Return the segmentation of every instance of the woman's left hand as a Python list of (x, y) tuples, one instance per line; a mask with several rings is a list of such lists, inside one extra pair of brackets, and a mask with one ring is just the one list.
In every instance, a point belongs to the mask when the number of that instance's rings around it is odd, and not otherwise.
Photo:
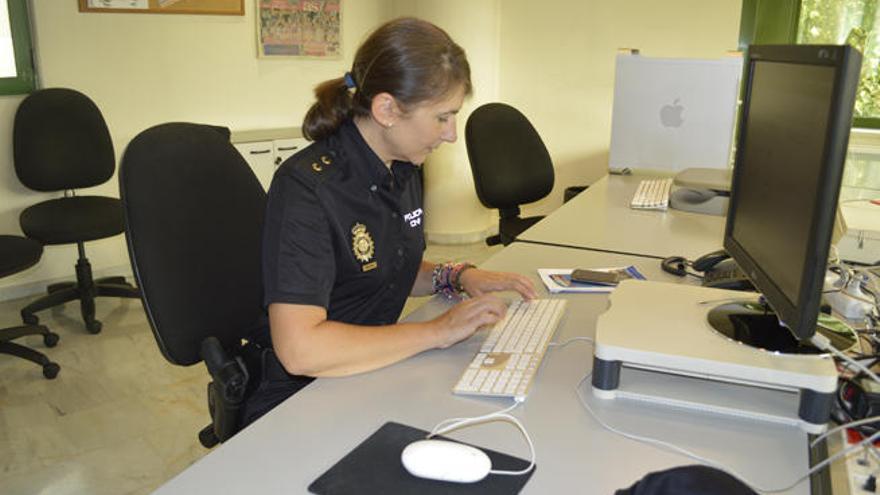
[(462, 272), (459, 278), (459, 282), (462, 288), (472, 297), (477, 297), (489, 292), (493, 292), (511, 290), (518, 292), (524, 299), (536, 299), (538, 295), (530, 279), (522, 275), (513, 273), (489, 271), (471, 268)]

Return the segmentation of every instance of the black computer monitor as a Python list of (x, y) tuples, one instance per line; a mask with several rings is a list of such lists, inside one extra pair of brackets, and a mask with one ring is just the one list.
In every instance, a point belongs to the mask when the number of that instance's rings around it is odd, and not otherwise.
[(815, 333), (853, 111), (862, 56), (849, 46), (774, 45), (749, 47), (744, 93), (730, 203), (723, 246), (752, 281), (779, 321), (768, 327), (747, 329), (754, 318), (740, 316), (734, 323), (742, 337), (759, 340), (759, 347), (773, 347), (769, 342), (782, 338), (766, 332), (787, 333), (778, 326), (786, 327), (797, 341), (804, 342)]

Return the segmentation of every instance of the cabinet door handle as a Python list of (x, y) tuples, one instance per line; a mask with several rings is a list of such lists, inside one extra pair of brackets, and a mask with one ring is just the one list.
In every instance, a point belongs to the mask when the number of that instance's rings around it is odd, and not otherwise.
[(272, 151), (270, 150), (253, 150), (249, 152), (249, 153), (253, 155), (270, 153)]
[(298, 149), (298, 146), (292, 146), (288, 147), (277, 147), (278, 151), (289, 151)]

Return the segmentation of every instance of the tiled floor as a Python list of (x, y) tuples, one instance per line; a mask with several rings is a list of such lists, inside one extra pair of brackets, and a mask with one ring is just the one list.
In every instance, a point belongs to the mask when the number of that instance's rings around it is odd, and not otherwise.
[[(62, 337), (57, 347), (45, 350), (40, 337), (29, 337), (18, 340), (45, 353), (62, 367), (56, 380), (45, 380), (38, 366), (10, 356), (0, 355), (0, 492), (7, 494), (137, 494), (150, 492), (208, 452), (197, 441), (197, 432), (208, 423), (205, 396), (208, 375), (202, 364), (186, 368), (171, 365), (161, 356), (138, 300), (100, 299), (97, 305), (98, 318), (104, 323), (102, 334), (88, 335), (79, 318), (79, 308), (75, 303), (41, 313), (41, 320)], [(479, 264), (501, 248), (474, 244), (453, 246), (429, 245), (425, 258), (433, 261), (466, 260)], [(0, 302), (0, 328), (19, 324), (18, 311), (28, 300)], [(405, 315), (425, 301), (410, 299), (404, 311)]]

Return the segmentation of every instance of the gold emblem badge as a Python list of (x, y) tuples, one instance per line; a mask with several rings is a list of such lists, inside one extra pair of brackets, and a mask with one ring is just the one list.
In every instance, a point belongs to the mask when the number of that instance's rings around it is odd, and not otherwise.
[(367, 230), (365, 225), (358, 223), (357, 222), (351, 230), (352, 234), (352, 246), (353, 252), (357, 260), (366, 263), (370, 261), (374, 255), (374, 242)]

